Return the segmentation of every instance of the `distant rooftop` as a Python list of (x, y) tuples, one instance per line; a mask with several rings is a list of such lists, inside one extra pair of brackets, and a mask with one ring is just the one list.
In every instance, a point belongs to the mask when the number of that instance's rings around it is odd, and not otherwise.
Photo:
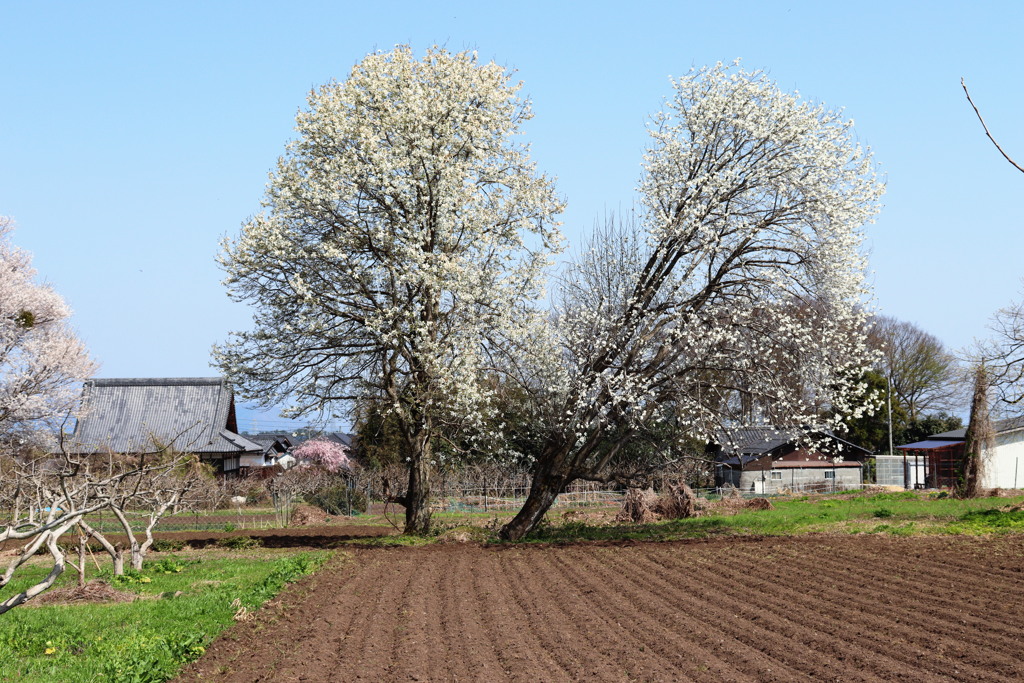
[(79, 420), (73, 436), (76, 452), (97, 452), (109, 450), (121, 453), (135, 453), (153, 450), (154, 446), (172, 444), (176, 450), (205, 454), (237, 454), (263, 451), (265, 447), (238, 434), (232, 389), (224, 377), (192, 377), (188, 378), (124, 378), (94, 379), (86, 382), (83, 391), (83, 415)]
[(725, 429), (719, 438), (723, 441), (724, 450), (735, 454), (750, 455), (763, 455), (787, 444), (797, 443), (810, 437), (811, 439), (823, 437), (836, 443), (841, 451), (849, 449), (868, 453), (866, 449), (838, 437), (830, 430), (822, 428), (777, 427), (769, 426), (742, 426)]

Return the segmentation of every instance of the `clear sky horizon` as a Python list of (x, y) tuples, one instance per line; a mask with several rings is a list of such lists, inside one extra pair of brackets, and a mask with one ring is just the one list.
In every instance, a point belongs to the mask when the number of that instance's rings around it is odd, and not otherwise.
[[(846, 110), (861, 142), (871, 147), (888, 184), (882, 214), (866, 231), (876, 303), (882, 313), (911, 321), (956, 350), (985, 335), (989, 316), (1021, 295), (1024, 245), (1024, 175), (1012, 168), (989, 142), (959, 87), (963, 76), (994, 135), (1011, 156), (1024, 163), (1024, 2), (878, 2), (844, 3), (798, 2), (671, 3), (531, 2), (512, 4), (382, 2), (353, 4), (337, 2), (26, 3), (0, 0), (0, 36), (6, 56), (0, 74), (0, 214), (16, 219), (15, 244), (34, 253), (35, 267), (75, 308), (73, 324), (101, 365), (99, 377), (210, 376), (210, 347), (249, 324), (250, 312), (227, 299), (215, 261), (221, 238), (236, 234), (247, 217), (257, 211), (268, 173), (293, 133), (294, 118), (310, 90), (332, 79), (341, 80), (366, 53), (408, 43), (418, 55), (432, 44), (478, 51), (481, 57), (515, 69), (534, 105), (535, 118), (524, 128), (540, 170), (553, 176), (568, 204), (563, 229), (574, 246), (605, 213), (631, 207), (647, 137), (644, 124), (669, 93), (669, 75), (682, 75), (692, 67), (740, 58), (747, 69), (766, 69), (782, 88)], [(284, 426), (273, 414), (245, 411), (242, 427)]]

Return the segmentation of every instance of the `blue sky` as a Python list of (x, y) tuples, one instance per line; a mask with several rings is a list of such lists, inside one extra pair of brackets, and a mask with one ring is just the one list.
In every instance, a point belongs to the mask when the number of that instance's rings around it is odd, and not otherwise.
[(537, 114), (525, 129), (540, 169), (558, 178), (558, 189), (568, 202), (563, 229), (575, 244), (604, 212), (631, 206), (646, 138), (645, 123), (669, 91), (668, 77), (704, 64), (741, 58), (746, 68), (766, 68), (781, 87), (844, 109), (856, 121), (859, 140), (872, 147), (889, 184), (884, 211), (867, 233), (877, 304), (884, 313), (912, 321), (957, 349), (983, 333), (988, 316), (1020, 294), (1024, 265), (1024, 176), (1006, 163), (985, 137), (959, 86), (962, 75), (1003, 147), (1024, 163), (1024, 2), (860, 2), (600, 3), (366, 3), (318, 2), (30, 3), (0, 0), (0, 214), (16, 218), (15, 242), (35, 254), (35, 267), (75, 308), (74, 324), (101, 364), (100, 376), (210, 376), (209, 347), (248, 324), (249, 312), (226, 298), (214, 260), (219, 242), (258, 209), (268, 171), (292, 134), (294, 116), (311, 88), (345, 75), (365, 53), (407, 42), (420, 54), (430, 44), (478, 51), (482, 57), (516, 69)]

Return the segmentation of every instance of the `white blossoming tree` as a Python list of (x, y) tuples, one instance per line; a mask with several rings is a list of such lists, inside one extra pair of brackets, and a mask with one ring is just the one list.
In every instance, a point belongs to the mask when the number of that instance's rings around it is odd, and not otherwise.
[(49, 438), (70, 413), (79, 396), (79, 383), (93, 373), (96, 366), (90, 359), (84, 346), (67, 325), (70, 310), (63, 298), (49, 286), (38, 284), (29, 253), (15, 247), (10, 240), (14, 222), (0, 216), (0, 442), (43, 445), (38, 440)]
[(433, 444), (483, 416), (489, 401), (480, 379), (499, 331), (521, 319), (515, 309), (540, 295), (542, 272), (561, 239), (555, 219), (562, 207), (550, 180), (536, 172), (525, 145), (515, 139), (532, 112), (504, 67), (480, 63), (475, 54), (433, 48), (419, 61), (407, 46), (369, 55), (354, 67), (347, 81), (327, 84), (309, 95), (308, 108), (297, 116), (297, 139), (289, 143), (269, 181), (263, 212), (248, 222), (237, 240), (226, 242), (221, 259), (231, 297), (254, 306), (254, 330), (234, 334), (230, 342), (215, 351), (219, 364), (245, 396), (267, 403), (291, 402), (291, 416), (339, 411), (359, 399), (383, 400), (396, 415), (410, 455), (408, 490), (395, 499), (406, 506), (406, 531), (420, 533), (429, 527), (427, 501)]
[(601, 231), (565, 277), (551, 334), (552, 353), (530, 355), (558, 362), (531, 369), (538, 414), (545, 417), (547, 431), (526, 504), (501, 534), (515, 540), (533, 528), (566, 485), (576, 479), (608, 480), (621, 447), (656, 423), (670, 421), (679, 436), (711, 441), (723, 426), (754, 422), (782, 425), (820, 423), (826, 408), (834, 424), (856, 409), (849, 399), (871, 357), (862, 333), (866, 316), (860, 227), (876, 213), (882, 187), (875, 177), (870, 155), (852, 140), (852, 124), (836, 112), (780, 91), (764, 74), (720, 65), (697, 70), (674, 82), (675, 93), (652, 122), (641, 184), (643, 217)]

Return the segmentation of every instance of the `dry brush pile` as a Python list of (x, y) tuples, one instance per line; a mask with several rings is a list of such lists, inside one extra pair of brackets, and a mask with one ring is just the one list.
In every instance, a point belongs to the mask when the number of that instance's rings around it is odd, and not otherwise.
[(660, 496), (651, 488), (630, 488), (625, 495), (621, 509), (615, 518), (615, 522), (624, 523), (645, 524), (660, 520), (683, 519), (708, 515), (713, 513), (726, 514), (735, 514), (747, 510), (769, 510), (775, 508), (769, 500), (763, 498), (743, 499), (736, 490), (719, 500), (713, 501), (697, 497), (690, 487), (683, 483), (670, 484)]

